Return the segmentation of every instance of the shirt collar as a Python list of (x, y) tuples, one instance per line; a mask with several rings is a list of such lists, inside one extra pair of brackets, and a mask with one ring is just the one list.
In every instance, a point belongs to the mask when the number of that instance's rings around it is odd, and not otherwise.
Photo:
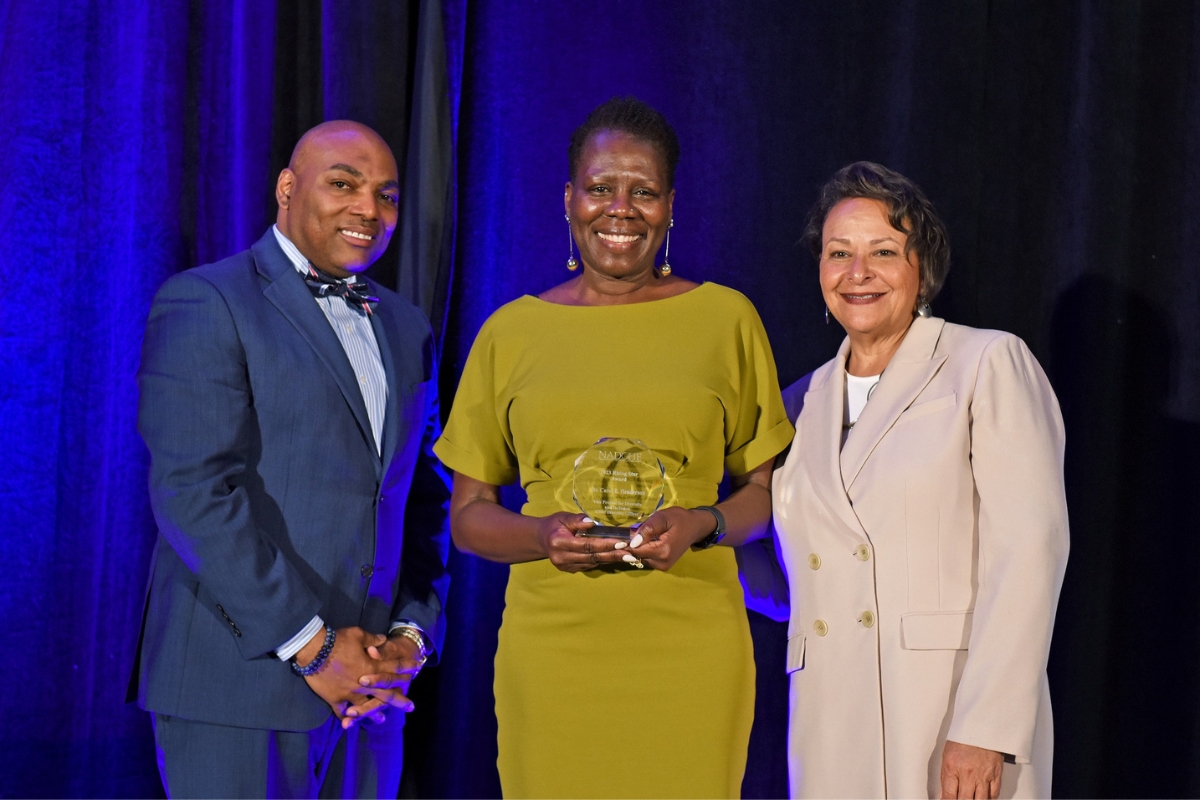
[[(280, 231), (277, 225), (273, 225), (272, 230), (279, 245), (298, 273), (304, 277), (308, 277), (310, 263), (297, 248), (293, 242)], [(349, 278), (339, 278), (339, 282), (346, 282), (354, 277)]]

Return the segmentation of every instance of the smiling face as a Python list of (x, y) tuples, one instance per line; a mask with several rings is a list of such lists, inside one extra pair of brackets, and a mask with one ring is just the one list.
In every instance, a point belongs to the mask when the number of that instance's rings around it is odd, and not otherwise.
[(340, 278), (363, 271), (384, 253), (397, 221), (399, 193), (396, 161), (385, 142), (370, 128), (353, 122), (329, 122), (316, 127), (304, 135), (293, 153), (291, 163), (279, 176), (276, 193), (279, 206), (277, 221), (280, 230), (313, 265)]
[(665, 164), (653, 144), (621, 132), (600, 131), (589, 139), (582, 150), (577, 173), (566, 186), (565, 206), (586, 276), (623, 280), (643, 278), (652, 274), (656, 254), (665, 236), (671, 219), (674, 190), (667, 184)]
[(846, 330), (852, 342), (902, 338), (912, 321), (920, 286), (920, 276), (915, 253), (905, 254), (907, 235), (889, 224), (885, 203), (874, 199), (852, 198), (840, 202), (829, 212), (823, 226), (820, 280), (823, 295), (830, 312)]

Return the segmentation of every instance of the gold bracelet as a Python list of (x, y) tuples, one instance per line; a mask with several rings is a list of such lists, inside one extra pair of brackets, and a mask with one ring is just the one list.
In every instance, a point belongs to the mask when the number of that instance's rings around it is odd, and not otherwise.
[(412, 626), (403, 625), (394, 628), (389, 631), (389, 636), (398, 635), (408, 639), (416, 644), (420, 657), (418, 668), (422, 667), (428, 659), (430, 653), (425, 644), (425, 637), (421, 632)]

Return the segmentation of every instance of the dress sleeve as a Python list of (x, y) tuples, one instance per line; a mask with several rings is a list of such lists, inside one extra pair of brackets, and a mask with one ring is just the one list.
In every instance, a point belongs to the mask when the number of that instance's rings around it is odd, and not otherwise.
[(731, 475), (742, 475), (774, 457), (790, 443), (795, 432), (784, 408), (773, 356), (765, 330), (757, 313), (747, 300), (747, 309), (741, 324), (736, 367), (739, 374), (739, 396), (726, 409), (726, 445), (725, 468)]
[(1058, 596), (1068, 555), (1068, 527), (1063, 476), (1064, 432), (1058, 404), (1047, 378), (1025, 344), (1016, 336), (1004, 336), (991, 343), (983, 353), (971, 408), (971, 464), (978, 501), (978, 586), (967, 659), (955, 698), (947, 739), (1012, 754), (1019, 763), (1030, 760), (1040, 694), (1045, 675)]
[(446, 427), (434, 446), (434, 451), (444, 465), (457, 473), (497, 486), (506, 485), (516, 481), (519, 473), (507, 416), (507, 405), (498, 394), (495, 316), (484, 325), (472, 346), (460, 380)]

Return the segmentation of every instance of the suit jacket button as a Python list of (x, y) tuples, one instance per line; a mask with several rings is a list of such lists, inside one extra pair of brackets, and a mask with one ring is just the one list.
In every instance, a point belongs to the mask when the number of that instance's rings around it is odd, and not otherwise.
[(864, 544), (861, 544), (856, 548), (855, 553), (856, 557), (861, 561), (867, 561), (870, 556), (870, 550), (868, 546)]
[(859, 620), (865, 628), (871, 628), (875, 622), (875, 616), (872, 611), (866, 609), (862, 614)]
[(813, 626), (814, 630), (818, 636), (825, 636), (828, 632), (828, 624), (823, 620), (819, 619), (815, 621)]
[(370, 565), (362, 565), (360, 572), (363, 578), (371, 578), (373, 574), (373, 567)]
[(820, 568), (822, 562), (819, 556), (815, 553), (811, 553), (808, 557), (807, 563), (812, 570), (816, 570)]

